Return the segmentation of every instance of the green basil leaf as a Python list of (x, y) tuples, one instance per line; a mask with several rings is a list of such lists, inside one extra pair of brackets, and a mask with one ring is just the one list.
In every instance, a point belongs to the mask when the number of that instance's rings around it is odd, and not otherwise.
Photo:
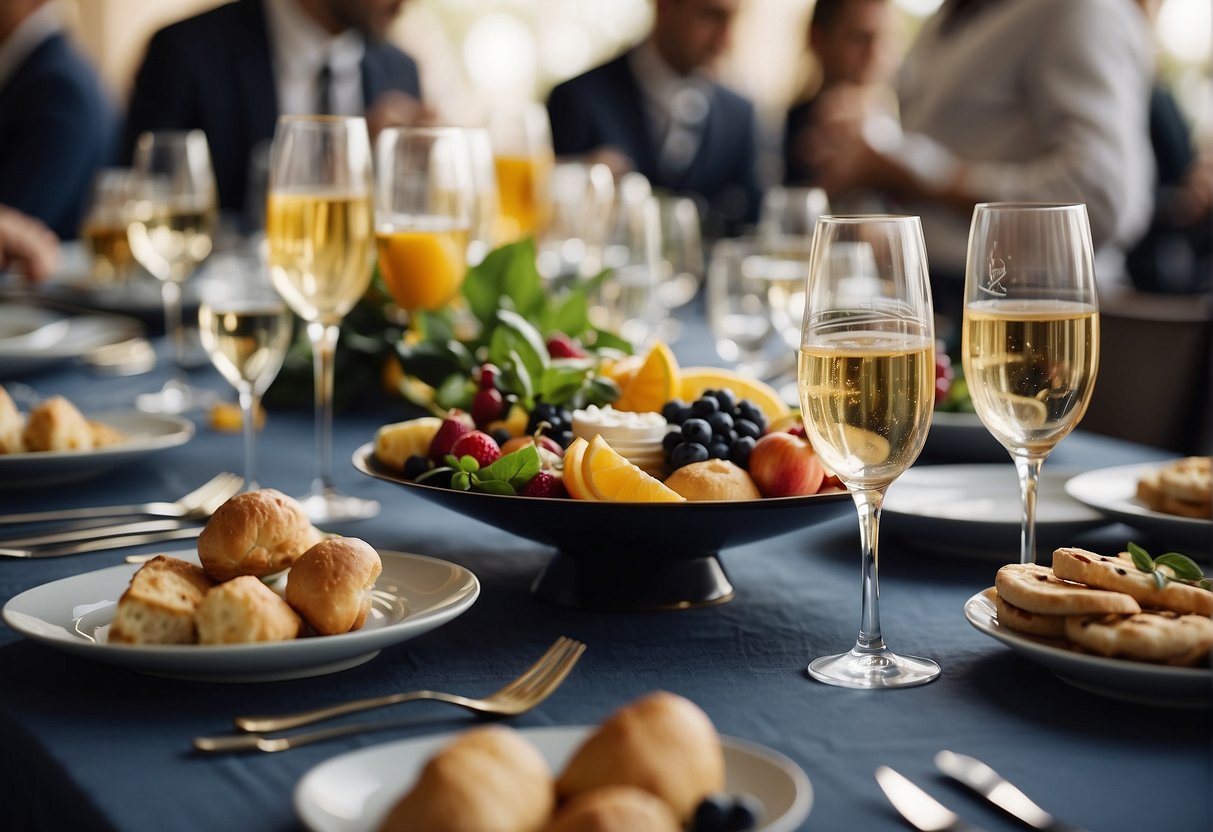
[(574, 337), (578, 336), (589, 327), (588, 300), (584, 291), (577, 289), (562, 292), (550, 301), (544, 315), (543, 324), (543, 332), (560, 331)]
[(1197, 581), (1204, 577), (1203, 572), (1199, 566), (1187, 556), (1174, 552), (1169, 552), (1155, 558), (1154, 562), (1156, 566), (1164, 565), (1170, 568), (1175, 577), (1184, 581)]
[(417, 311), (412, 314), (411, 326), (422, 335), (424, 340), (441, 344), (445, 344), (455, 339), (453, 324), (448, 313), (437, 311)]
[(542, 372), (536, 385), (536, 394), (546, 402), (557, 405), (564, 404), (582, 387), (590, 367), (584, 363), (580, 366), (563, 364), (550, 366)]
[(615, 349), (627, 354), (632, 354), (634, 351), (631, 342), (609, 331), (596, 328), (593, 328), (594, 338), (592, 343), (595, 350), (610, 349)]
[(1144, 548), (1133, 542), (1129, 542), (1127, 546), (1128, 551), (1135, 566), (1139, 570), (1145, 572), (1152, 572), (1154, 569), (1154, 562)]
[(621, 390), (615, 381), (603, 376), (594, 376), (582, 391), (583, 405), (593, 404), (600, 407), (615, 402), (621, 394)]
[(462, 363), (461, 357), (450, 350), (445, 343), (436, 343), (425, 340), (411, 345), (401, 341), (396, 344), (396, 351), (405, 372), (433, 387), (437, 387), (452, 375), (459, 374), (465, 375), (470, 368)]
[(471, 487), (471, 474), (465, 471), (458, 471), (451, 477), (451, 488), (454, 490), (468, 491)]
[(489, 480), (480, 480), (473, 483), (472, 490), (484, 493), (512, 496), (516, 495), (516, 489), (509, 483), (494, 479)]
[(513, 487), (522, 487), (541, 470), (541, 460), (536, 447), (532, 444), (503, 456), (482, 470), (480, 474), (482, 479), (488, 478), (510, 483)]
[(505, 309), (499, 309), (496, 314), (497, 326), (494, 331), (490, 343), (494, 342), (500, 337), (505, 338), (508, 349), (519, 353), (532, 377), (537, 377), (549, 365), (550, 360), (544, 340), (538, 329), (519, 313)]
[(434, 402), (441, 410), (449, 410), (453, 408), (458, 408), (466, 411), (470, 409), (471, 402), (476, 390), (475, 384), (466, 373), (458, 372), (444, 379), (436, 388), (434, 394)]
[(511, 255), (502, 273), (503, 281), (501, 293), (511, 299), (515, 310), (527, 318), (537, 318), (546, 301), (542, 278), (536, 267), (536, 254), (533, 241), (528, 238), (507, 247)]

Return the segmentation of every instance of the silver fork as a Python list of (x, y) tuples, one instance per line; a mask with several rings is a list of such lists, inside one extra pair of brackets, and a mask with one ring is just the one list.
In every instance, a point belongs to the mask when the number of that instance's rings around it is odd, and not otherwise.
[[(279, 716), (236, 717), (235, 723), (242, 731), (280, 731), (351, 713), (398, 703), (425, 699), (446, 702), (478, 713), (502, 716), (518, 715), (530, 710), (548, 698), (567, 677), (586, 649), (584, 643), (562, 636), (533, 664), (518, 677), (498, 690), (480, 699), (427, 690), (400, 693), (365, 699)], [(252, 733), (194, 738), (194, 749), (213, 753), (254, 749), (266, 752), (276, 752), (336, 737), (400, 725), (399, 720), (338, 726), (284, 737), (267, 737)]]
[(0, 524), (10, 524), (118, 517), (140, 515), (185, 518), (207, 516), (221, 503), (239, 490), (243, 483), (243, 478), (224, 471), (193, 491), (172, 502), (152, 502), (130, 505), (93, 507), (0, 515)]

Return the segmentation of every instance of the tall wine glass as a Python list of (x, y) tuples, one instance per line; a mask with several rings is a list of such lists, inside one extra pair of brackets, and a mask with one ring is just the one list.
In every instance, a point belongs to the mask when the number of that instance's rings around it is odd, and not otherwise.
[(378, 513), (378, 503), (341, 494), (332, 479), (332, 400), (335, 352), (341, 320), (368, 290), (375, 258), (371, 152), (366, 123), (362, 117), (282, 116), (278, 121), (271, 150), (266, 226), (271, 282), (292, 310), (305, 322), (314, 357), (317, 474), (310, 494), (301, 500), (314, 523), (368, 518)]
[(185, 377), (185, 333), (182, 320), (182, 285), (211, 253), (217, 218), (216, 187), (206, 138), (202, 130), (145, 132), (139, 136), (134, 153), (130, 183), (127, 234), (133, 258), (160, 282), (165, 316), (166, 332), (172, 341), (175, 373), (159, 392), (139, 396), (135, 402), (140, 409), (151, 412), (180, 413), (205, 405), (214, 395), (189, 385)]
[(774, 186), (764, 193), (758, 228), (758, 236), (763, 248), (763, 275), (767, 281), (773, 326), (793, 350), (797, 348), (801, 338), (800, 325), (804, 309), (806, 270), (817, 220), (829, 210), (828, 197), (821, 188), (788, 187)]
[(555, 163), (548, 115), (543, 105), (531, 103), (520, 108), (499, 109), (491, 115), (488, 126), (495, 157), (495, 170), (498, 189), (498, 221), (497, 244), (503, 244), (540, 235), (546, 227), (551, 215), (549, 176)]
[(988, 431), (1010, 452), (1018, 472), (1023, 499), (1020, 563), (1035, 563), (1035, 511), (1037, 484), (1042, 464), (1055, 445), (1077, 425), (1088, 407), (1098, 369), (1099, 321), (1091, 236), (1086, 208), (1084, 204), (988, 204), (975, 206), (967, 257), (962, 339), (962, 362), (975, 410)]
[(467, 128), (466, 133), (474, 198), (468, 249), (468, 266), (478, 265), (493, 248), (498, 214), (498, 201), (495, 165), (491, 140), (486, 128)]
[[(800, 399), (805, 430), (823, 461), (847, 485), (859, 512), (862, 552), (862, 612), (858, 639), (850, 652), (816, 659), (808, 667), (809, 674), (822, 682), (845, 687), (871, 689), (920, 685), (934, 680), (941, 670), (933, 660), (891, 653), (882, 637), (878, 607), (878, 534), (882, 503), (888, 486), (913, 463), (922, 449), (930, 425), (934, 388), (934, 343), (932, 306), (921, 226), (916, 216), (825, 216), (818, 221), (810, 259), (799, 366)], [(831, 256), (836, 245), (871, 247), (880, 282), (874, 286), (869, 275), (858, 282), (846, 264), (852, 259)]]
[(436, 310), (448, 304), (458, 293), (466, 276), (469, 239), (475, 199), (467, 137), (461, 128), (388, 128), (379, 133), (375, 148), (375, 224), (380, 272), (393, 299), (405, 311)]
[(88, 208), (80, 230), (80, 236), (91, 258), (93, 282), (100, 286), (119, 286), (127, 284), (135, 267), (128, 238), (128, 210), (131, 193), (131, 171), (127, 168), (106, 168), (98, 171), (93, 181)]
[(244, 452), (244, 481), (246, 490), (257, 490), (255, 456), (256, 416), (261, 397), (280, 371), (291, 340), (293, 316), (273, 287), (260, 259), (231, 257), (211, 267), (207, 284), (203, 290), (199, 312), (200, 339), (212, 362), (226, 380), (236, 389), (241, 409)]
[(753, 239), (727, 238), (716, 241), (712, 248), (706, 281), (705, 299), (707, 321), (715, 343), (717, 354), (744, 375), (760, 379), (769, 369), (769, 362), (765, 357), (766, 346), (772, 331), (765, 282), (758, 274), (758, 247)]

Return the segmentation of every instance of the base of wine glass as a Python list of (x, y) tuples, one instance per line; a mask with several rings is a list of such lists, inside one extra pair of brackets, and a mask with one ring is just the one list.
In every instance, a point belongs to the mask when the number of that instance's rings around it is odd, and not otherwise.
[(318, 490), (298, 499), (313, 524), (320, 526), (324, 524), (369, 519), (378, 515), (381, 507), (377, 501), (348, 496), (333, 489)]
[(141, 412), (162, 414), (180, 414), (212, 406), (220, 399), (215, 391), (195, 387), (180, 379), (175, 378), (169, 380), (159, 391), (136, 396), (135, 405)]
[(926, 684), (936, 679), (941, 674), (940, 666), (932, 660), (920, 657), (898, 655), (886, 650), (871, 652), (856, 648), (847, 653), (824, 657), (814, 660), (807, 668), (810, 677), (835, 686), (859, 689), (878, 689), (916, 686)]

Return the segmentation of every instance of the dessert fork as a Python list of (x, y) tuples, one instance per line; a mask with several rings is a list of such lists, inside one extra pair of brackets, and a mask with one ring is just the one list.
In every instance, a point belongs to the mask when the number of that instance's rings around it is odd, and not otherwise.
[[(429, 699), (456, 705), (477, 713), (501, 716), (519, 715), (535, 707), (551, 695), (567, 677), (586, 649), (584, 643), (562, 636), (533, 664), (518, 677), (484, 698), (478, 699), (434, 691), (423, 690), (357, 700), (286, 715), (237, 717), (233, 722), (243, 731), (278, 731), (309, 724), (341, 715), (403, 702)], [(211, 737), (198, 737), (193, 740), (194, 749), (215, 753), (240, 750), (281, 751), (307, 744), (344, 735), (396, 726), (399, 720), (338, 726), (284, 737), (267, 737), (251, 733)]]
[(243, 484), (243, 478), (224, 471), (193, 491), (172, 502), (151, 502), (131, 505), (91, 507), (4, 515), (0, 515), (0, 524), (9, 524), (105, 518), (140, 515), (188, 518), (209, 516), (217, 506), (236, 493)]

